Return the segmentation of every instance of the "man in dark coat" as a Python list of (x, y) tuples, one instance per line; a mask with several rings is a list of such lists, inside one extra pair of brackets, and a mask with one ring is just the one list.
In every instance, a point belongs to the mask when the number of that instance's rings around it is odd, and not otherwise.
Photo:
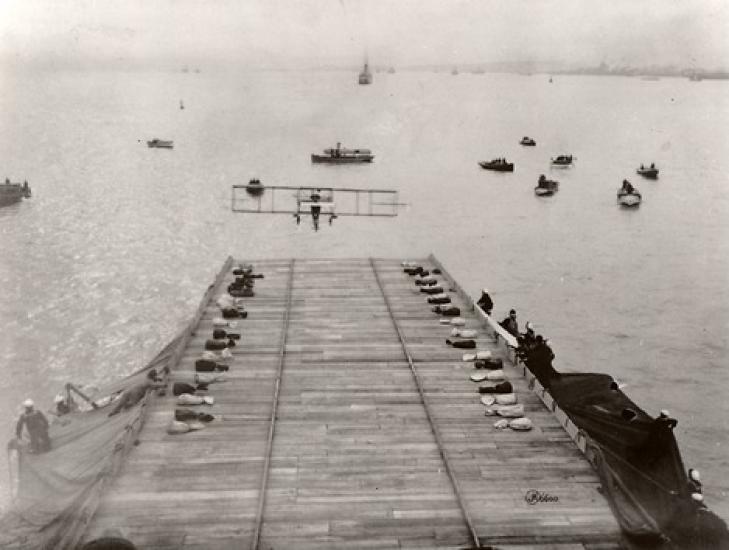
[(30, 437), (30, 451), (34, 453), (43, 453), (50, 450), (51, 444), (48, 432), (48, 422), (42, 412), (34, 409), (34, 402), (28, 398), (23, 404), (25, 411), (20, 417), (16, 426), (16, 435), (19, 440), (22, 435), (24, 425)]
[(482, 289), (482, 294), (477, 303), (477, 304), (487, 315), (491, 314), (493, 307), (493, 302), (489, 294), (488, 289)]

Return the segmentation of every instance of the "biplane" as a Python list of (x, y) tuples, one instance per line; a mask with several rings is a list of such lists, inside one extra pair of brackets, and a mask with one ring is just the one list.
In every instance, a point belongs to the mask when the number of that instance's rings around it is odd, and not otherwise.
[(331, 224), (337, 217), (348, 216), (394, 217), (398, 215), (398, 192), (394, 190), (318, 187), (266, 186), (257, 181), (252, 184), (232, 186), (232, 211), (239, 213), (262, 214), (287, 214), (293, 216), (298, 226), (304, 217), (311, 216), (314, 230), (318, 231), (320, 219), (324, 217)]

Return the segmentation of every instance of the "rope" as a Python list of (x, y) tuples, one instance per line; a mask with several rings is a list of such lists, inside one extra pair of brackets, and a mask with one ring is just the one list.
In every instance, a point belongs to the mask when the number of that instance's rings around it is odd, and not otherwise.
[(255, 526), (251, 549), (258, 550), (260, 541), (266, 491), (270, 470), (270, 465), (280, 391), (281, 382), (285, 359), (286, 342), (290, 318), (294, 269), (295, 260), (292, 259), (289, 268), (289, 277), (287, 282), (286, 301), (283, 323), (279, 346), (279, 363), (274, 388), (273, 399), (265, 457), (263, 474), (259, 491), (259, 500)]
[(420, 379), (414, 365), (412, 357), (409, 351), (403, 335), (395, 317), (381, 281), (373, 259), (369, 258), (376, 280), (386, 305), (387, 309), (396, 331), (404, 354), (407, 360), (423, 405), (440, 454), (454, 489), (457, 501), (462, 512), (474, 546), (474, 548), (481, 548), (481, 544), (472, 521), (464, 503), (458, 482), (453, 471), (446, 451), (442, 443), (439, 431), (434, 421), (429, 404)]

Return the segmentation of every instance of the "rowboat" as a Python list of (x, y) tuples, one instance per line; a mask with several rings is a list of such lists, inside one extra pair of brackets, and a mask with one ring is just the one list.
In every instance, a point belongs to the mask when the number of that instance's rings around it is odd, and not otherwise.
[(568, 167), (572, 165), (573, 161), (573, 155), (560, 155), (555, 158), (552, 158), (551, 161), (552, 166), (563, 167)]
[(636, 173), (648, 179), (657, 179), (659, 171), (652, 163), (651, 166), (646, 168), (642, 165), (636, 171)]
[(161, 140), (156, 138), (151, 140), (147, 141), (148, 148), (162, 148), (173, 149), (173, 140)]
[(642, 197), (640, 193), (636, 190), (630, 191), (626, 191), (622, 188), (617, 191), (617, 200), (620, 205), (626, 207), (635, 207), (639, 206), (642, 201)]

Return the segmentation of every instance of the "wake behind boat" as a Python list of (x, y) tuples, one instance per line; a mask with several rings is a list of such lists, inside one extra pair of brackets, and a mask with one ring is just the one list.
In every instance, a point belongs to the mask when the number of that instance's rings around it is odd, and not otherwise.
[(8, 205), (20, 201), (24, 198), (30, 198), (32, 194), (31, 190), (26, 180), (23, 184), (10, 182), (10, 180), (6, 178), (5, 182), (0, 184), (0, 206)]
[(323, 154), (312, 154), (311, 159), (313, 163), (326, 163), (335, 164), (358, 163), (372, 162), (374, 157), (369, 149), (354, 149), (342, 148), (339, 142), (335, 148), (324, 149)]
[(505, 172), (514, 172), (514, 164), (508, 162), (503, 158), (498, 158), (491, 161), (481, 161), (478, 163), (483, 169), (487, 170)]
[(173, 140), (161, 140), (156, 138), (148, 141), (147, 140), (147, 144), (149, 148), (162, 148), (173, 149)]

